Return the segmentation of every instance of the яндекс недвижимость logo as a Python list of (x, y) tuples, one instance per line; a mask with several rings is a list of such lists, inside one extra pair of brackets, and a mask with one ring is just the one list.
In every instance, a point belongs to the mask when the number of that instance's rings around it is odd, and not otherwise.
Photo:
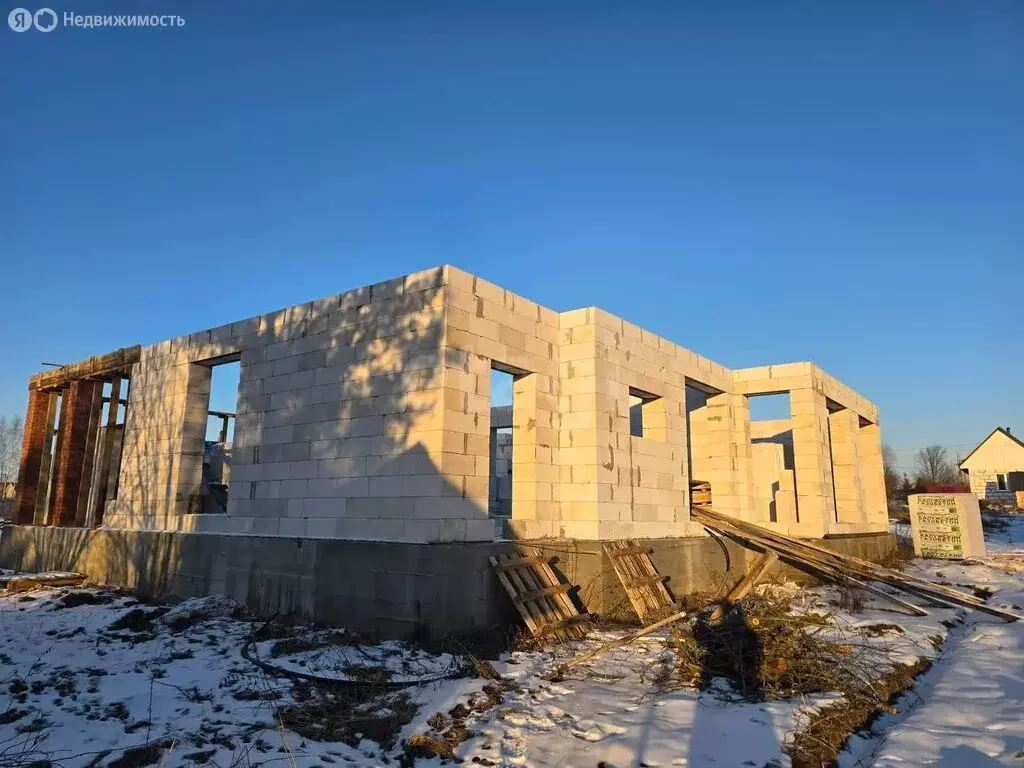
[[(63, 14), (63, 27), (85, 29), (112, 27), (167, 28), (183, 27), (186, 19), (176, 14), (121, 15), (117, 14), (78, 14), (73, 11), (65, 10)], [(18, 7), (8, 13), (8, 25), (14, 32), (24, 32), (34, 28), (43, 32), (49, 32), (56, 29), (61, 20), (52, 8), (41, 8), (33, 12), (27, 9)]]
[(13, 31), (24, 32), (34, 27), (43, 32), (49, 32), (56, 28), (58, 21), (56, 12), (49, 8), (39, 8), (35, 13), (23, 8), (15, 8), (8, 14), (8, 24)]

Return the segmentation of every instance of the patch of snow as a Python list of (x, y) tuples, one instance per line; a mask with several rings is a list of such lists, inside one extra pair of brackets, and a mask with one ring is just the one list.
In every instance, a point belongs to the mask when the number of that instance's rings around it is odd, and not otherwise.
[[(13, 719), (0, 726), (0, 747), (32, 759), (47, 759), (66, 768), (108, 764), (129, 748), (164, 740), (174, 743), (173, 756), (165, 765), (194, 765), (185, 757), (201, 753), (209, 765), (244, 765), (287, 757), (283, 750), (291, 750), (300, 765), (345, 760), (365, 764), (364, 754), (342, 743), (316, 743), (281, 730), (267, 701), (238, 700), (233, 694), (253, 686), (282, 687), (279, 681), (265, 679), (239, 653), (252, 628), (249, 623), (217, 615), (177, 633), (160, 628), (160, 608), (140, 604), (131, 598), (97, 590), (39, 589), (29, 593), (0, 596), (0, 710)], [(135, 611), (153, 619), (155, 633), (111, 629), (111, 624)], [(62, 607), (65, 596), (85, 593), (109, 602)]]
[[(65, 768), (109, 765), (127, 748), (163, 740), (175, 745), (166, 766), (191, 766), (200, 760), (222, 766), (268, 763), (378, 765), (395, 761), (409, 735), (430, 731), (430, 716), (461, 708), (472, 736), (454, 749), (457, 759), (482, 765), (582, 767), (605, 766), (788, 766), (787, 748), (815, 712), (838, 701), (838, 693), (768, 702), (738, 701), (724, 680), (706, 690), (661, 688), (658, 681), (676, 661), (660, 633), (610, 651), (574, 669), (565, 681), (552, 682), (544, 676), (558, 663), (620, 635), (596, 630), (585, 640), (546, 650), (509, 653), (492, 665), (508, 684), (496, 694), (493, 681), (479, 678), (433, 679), (460, 668), (461, 656), (451, 653), (433, 654), (401, 642), (365, 643), (334, 629), (300, 635), (310, 643), (273, 657), (274, 640), (254, 644), (259, 659), (287, 670), (339, 680), (361, 679), (382, 669), (393, 682), (433, 680), (405, 691), (419, 709), (390, 750), (364, 737), (355, 747), (339, 742), (314, 742), (282, 728), (274, 707), (292, 702), (291, 680), (264, 672), (241, 655), (255, 627), (232, 601), (217, 597), (189, 599), (171, 607), (146, 605), (124, 595), (96, 589), (44, 589), (0, 596), (0, 712), (24, 714), (0, 725), (0, 750), (19, 743)], [(841, 767), (980, 766), (1013, 764), (1024, 747), (1024, 671), (1024, 622), (1011, 625), (977, 612), (929, 606), (927, 617), (911, 616), (867, 593), (855, 612), (841, 589), (787, 585), (757, 588), (783, 589), (793, 600), (793, 610), (831, 617), (832, 624), (815, 629), (830, 638), (858, 637), (851, 659), (862, 660), (868, 674), (882, 674), (887, 666), (930, 658), (935, 664), (869, 733), (853, 736), (839, 761)], [(989, 536), (990, 555), (975, 561), (915, 560), (908, 572), (965, 589), (982, 586), (993, 591), (989, 603), (1019, 610), (1024, 603), (1024, 518)], [(418, 767), (439, 765), (440, 759), (420, 759)], [(36, 721), (41, 731), (18, 731)]]
[[(1000, 765), (1019, 765), (1024, 753), (1024, 686), (1024, 622), (1007, 623), (976, 611), (957, 611), (957, 620), (935, 664), (919, 679), (917, 687), (897, 704), (897, 714), (880, 718), (869, 735), (854, 735), (838, 761), (841, 768), (868, 766), (891, 768), (925, 765), (944, 766), (948, 768), (983, 768)], [(969, 592), (972, 585), (993, 590), (987, 603), (1020, 612), (1024, 604), (1024, 568), (1007, 567), (1005, 556), (1024, 556), (1024, 544), (1018, 536), (1020, 520), (1015, 520), (1011, 536), (986, 531), (987, 558), (965, 561), (917, 559), (908, 572), (921, 578), (948, 583)], [(943, 609), (928, 608), (931, 614), (939, 615)]]

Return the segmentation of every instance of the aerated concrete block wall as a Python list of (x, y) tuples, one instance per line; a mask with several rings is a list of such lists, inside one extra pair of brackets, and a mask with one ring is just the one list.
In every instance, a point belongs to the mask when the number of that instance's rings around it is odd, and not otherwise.
[[(793, 363), (781, 365), (737, 370), (733, 373), (735, 391), (747, 396), (789, 392), (791, 414), (785, 439), (792, 444), (793, 464), (793, 481), (796, 493), (794, 518), (758, 522), (793, 535), (819, 538), (831, 534), (883, 532), (888, 525), (877, 409), (874, 405), (811, 363)], [(776, 423), (769, 430), (781, 434)], [(765, 490), (761, 487), (754, 496), (763, 496)]]
[[(511, 535), (523, 539), (679, 538), (703, 534), (689, 514), (691, 480), (711, 483), (714, 509), (800, 536), (885, 530), (886, 516), (877, 412), (873, 405), (808, 362), (733, 371), (595, 307), (557, 312), (447, 265), (145, 347), (132, 370), (117, 498), (108, 500), (104, 525), (119, 528), (425, 543), (492, 540), (496, 525), (488, 515), (491, 429), (490, 375), (493, 368), (514, 374)], [(241, 366), (227, 514), (195, 514), (188, 501), (200, 484), (212, 367), (236, 359)], [(789, 391), (791, 408), (782, 466), (750, 421), (750, 395)], [(640, 398), (642, 435), (630, 426), (630, 406)]]

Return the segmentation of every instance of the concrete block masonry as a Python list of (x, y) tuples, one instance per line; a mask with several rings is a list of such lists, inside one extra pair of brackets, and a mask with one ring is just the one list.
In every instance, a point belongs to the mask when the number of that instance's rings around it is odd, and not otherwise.
[[(691, 483), (709, 483), (715, 510), (797, 536), (884, 532), (887, 526), (877, 408), (810, 362), (732, 370), (595, 307), (556, 312), (456, 268), (442, 266), (147, 346), (36, 376), (17, 499), (18, 521), (80, 526), (87, 518), (114, 529), (422, 543), (486, 542), (494, 539), (493, 503), (490, 375), (493, 368), (513, 374), (510, 535), (520, 539), (684, 538), (704, 534), (689, 518)], [(227, 514), (196, 514), (190, 501), (201, 481), (212, 368), (227, 361), (239, 361), (240, 375)], [(94, 382), (114, 369), (130, 383), (117, 482), (95, 515), (78, 515), (78, 495), (87, 493), (100, 421), (86, 407)], [(753, 447), (765, 438), (750, 418), (749, 397), (789, 391), (791, 411), (777, 449)], [(58, 393), (61, 397), (56, 458), (41, 425)]]

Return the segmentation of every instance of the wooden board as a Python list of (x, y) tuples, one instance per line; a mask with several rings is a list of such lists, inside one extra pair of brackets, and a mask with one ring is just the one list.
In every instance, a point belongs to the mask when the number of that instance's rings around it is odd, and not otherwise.
[(721, 620), (729, 606), (743, 599), (750, 591), (759, 577), (779, 559), (775, 551), (765, 551), (759, 555), (758, 559), (751, 565), (747, 573), (727, 595), (723, 602), (716, 606), (712, 611), (708, 619), (709, 624), (714, 624)]
[[(896, 602), (901, 602), (864, 583), (870, 581), (878, 582), (926, 599), (936, 605), (968, 607), (1010, 621), (1019, 621), (1024, 617), (985, 603), (981, 598), (855, 557), (830, 550), (806, 540), (789, 537), (748, 522), (725, 516), (709, 508), (694, 505), (692, 509), (692, 517), (709, 529), (714, 528), (742, 543), (751, 542), (761, 549), (774, 549), (783, 559), (791, 559), (813, 567), (821, 575), (832, 581), (855, 585)], [(909, 606), (920, 612), (916, 606)]]
[(521, 547), (518, 552), (498, 555), (489, 558), (499, 580), (513, 601), (534, 638), (555, 638), (561, 641), (585, 637), (589, 630), (587, 617), (579, 613), (569, 595), (570, 585), (560, 583), (551, 568), (548, 558), (532, 547)]
[(68, 572), (45, 572), (33, 574), (19, 574), (0, 577), (0, 586), (11, 592), (23, 592), (43, 586), (53, 587), (58, 586), (76, 586), (82, 584), (88, 577), (84, 574)]
[(656, 570), (646, 550), (633, 540), (616, 540), (603, 543), (603, 548), (611, 563), (629, 599), (642, 623), (647, 624), (663, 618), (675, 610), (675, 605), (664, 583), (664, 578)]
[(29, 380), (29, 390), (39, 389), (43, 390), (58, 389), (67, 386), (72, 380), (88, 378), (108, 378), (113, 375), (126, 376), (130, 374), (131, 366), (139, 361), (141, 356), (141, 346), (137, 345), (132, 347), (122, 348), (105, 355), (91, 357), (84, 361), (62, 366), (54, 370), (34, 374)]

